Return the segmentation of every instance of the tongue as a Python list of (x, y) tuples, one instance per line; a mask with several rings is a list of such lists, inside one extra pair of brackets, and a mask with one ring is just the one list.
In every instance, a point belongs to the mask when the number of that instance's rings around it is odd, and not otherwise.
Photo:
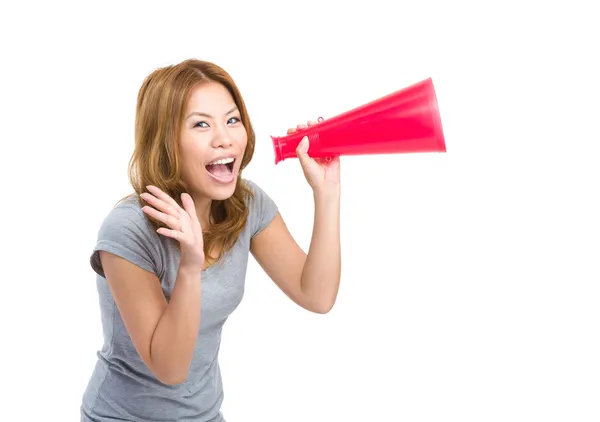
[(207, 169), (210, 173), (219, 178), (228, 178), (231, 173), (228, 168), (227, 165), (223, 164), (214, 164), (216, 165), (211, 165), (207, 166)]

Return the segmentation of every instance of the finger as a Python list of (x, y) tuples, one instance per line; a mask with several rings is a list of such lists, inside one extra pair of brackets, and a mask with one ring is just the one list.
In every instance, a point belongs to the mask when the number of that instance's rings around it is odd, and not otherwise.
[(151, 217), (165, 224), (172, 229), (177, 230), (181, 230), (182, 226), (179, 218), (173, 216), (159, 211), (149, 206), (142, 207), (142, 211), (147, 214)]
[(307, 122), (308, 127), (309, 126), (312, 126), (318, 123), (317, 121), (311, 121), (313, 120)]
[(179, 231), (174, 230), (161, 227), (162, 228), (157, 229), (157, 233), (172, 238), (176, 240), (180, 240), (183, 236), (183, 233)]
[(184, 206), (185, 211), (188, 213), (191, 219), (194, 223), (198, 223), (198, 224), (201, 228), (198, 218), (194, 202), (190, 195), (186, 193), (182, 193), (181, 197), (182, 203)]
[(147, 202), (157, 209), (167, 214), (177, 217), (179, 214), (178, 210), (169, 204), (157, 198), (151, 194), (146, 192), (142, 192), (140, 196)]
[(289, 128), (287, 131), (288, 135), (289, 134), (296, 132), (297, 129), (295, 128)]
[(151, 185), (150, 185), (146, 187), (152, 194), (158, 198), (174, 207), (177, 211), (181, 210), (181, 208), (177, 202), (172, 198), (160, 189), (158, 187)]
[(304, 136), (296, 149), (296, 153), (303, 167), (307, 168), (308, 165), (310, 165), (310, 161), (311, 159), (308, 155), (308, 151), (310, 146), (309, 144), (309, 140), (307, 136)]
[(299, 130), (307, 128), (307, 125), (303, 124), (299, 124), (298, 126), (297, 124), (297, 129)]

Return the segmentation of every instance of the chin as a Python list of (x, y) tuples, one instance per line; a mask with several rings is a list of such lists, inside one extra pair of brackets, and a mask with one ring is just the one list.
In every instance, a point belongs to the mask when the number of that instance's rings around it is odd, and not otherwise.
[(232, 183), (224, 186), (207, 186), (207, 189), (205, 191), (207, 197), (214, 201), (222, 201), (227, 199), (233, 196), (237, 184), (237, 180), (234, 180)]

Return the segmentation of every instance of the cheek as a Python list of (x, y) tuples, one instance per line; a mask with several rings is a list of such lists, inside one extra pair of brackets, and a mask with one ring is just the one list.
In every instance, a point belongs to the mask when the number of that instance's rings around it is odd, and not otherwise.
[(181, 137), (180, 148), (181, 157), (184, 162), (198, 162), (201, 158), (206, 152), (207, 146), (210, 141), (201, 135), (203, 134), (195, 134), (189, 133)]
[(198, 174), (203, 168), (202, 163), (205, 152), (203, 149), (201, 140), (191, 139), (182, 139), (180, 146), (180, 154), (182, 166), (182, 171), (185, 178), (195, 179)]
[(244, 127), (237, 133), (235, 137), (236, 143), (240, 148), (241, 149), (245, 149), (247, 144), (247, 133)]

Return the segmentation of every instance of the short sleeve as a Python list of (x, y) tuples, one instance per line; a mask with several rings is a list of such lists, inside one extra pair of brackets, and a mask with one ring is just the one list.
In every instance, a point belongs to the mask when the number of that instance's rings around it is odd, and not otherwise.
[(253, 237), (267, 227), (277, 214), (278, 208), (276, 204), (266, 192), (255, 183), (249, 180), (245, 180), (255, 196), (249, 200), (249, 209), (248, 224), (250, 229), (251, 237)]
[(127, 260), (145, 270), (160, 275), (160, 254), (158, 250), (158, 241), (156, 233), (148, 220), (133, 200), (130, 199), (119, 204), (111, 210), (102, 223), (98, 233), (97, 243), (90, 258), (90, 263), (95, 272), (100, 276), (105, 277), (99, 255), (100, 250), (109, 252)]

